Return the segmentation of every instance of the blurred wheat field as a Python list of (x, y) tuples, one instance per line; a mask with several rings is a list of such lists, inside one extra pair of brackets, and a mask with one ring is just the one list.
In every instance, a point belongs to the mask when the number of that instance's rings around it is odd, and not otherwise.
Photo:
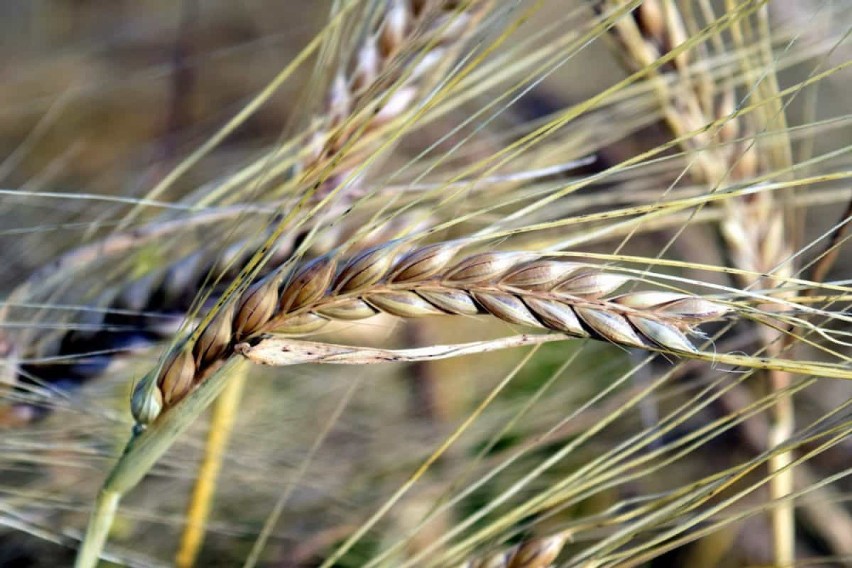
[[(650, 567), (839, 566), (852, 565), (850, 302), (850, 85), (852, 11), (845, 0), (514, 0), (510, 1), (342, 0), (331, 2), (73, 2), (56, 0), (0, 5), (0, 206), (2, 399), (0, 403), (0, 566), (71, 566), (95, 540), (89, 519), (121, 466), (142, 481), (123, 492), (114, 520), (104, 521), (103, 566), (646, 566)], [(131, 436), (168, 447), (149, 469), (121, 457)], [(445, 256), (411, 264), (431, 244)], [(278, 366), (256, 365), (268, 345)]]

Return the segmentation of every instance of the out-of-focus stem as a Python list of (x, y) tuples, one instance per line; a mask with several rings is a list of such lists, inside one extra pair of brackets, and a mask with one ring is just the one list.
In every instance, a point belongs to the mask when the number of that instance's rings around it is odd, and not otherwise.
[(237, 414), (248, 370), (248, 366), (241, 366), (235, 372), (223, 391), (214, 404), (206, 442), (204, 458), (199, 468), (192, 495), (187, 508), (186, 523), (178, 552), (175, 558), (175, 564), (180, 568), (187, 568), (194, 565), (201, 547), (206, 531), (206, 527), (215, 494), (217, 479)]

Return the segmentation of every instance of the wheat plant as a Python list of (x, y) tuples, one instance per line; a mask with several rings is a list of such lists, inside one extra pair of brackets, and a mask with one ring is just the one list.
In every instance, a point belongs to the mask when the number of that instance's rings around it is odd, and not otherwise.
[[(95, 13), (86, 7), (34, 8), (15, 17), (39, 30), (0, 91), (7, 109), (1, 121), (5, 279), (0, 333), (3, 367), (0, 564), (79, 565), (459, 566), (463, 567), (845, 565), (852, 561), (849, 493), (852, 371), (849, 365), (849, 109), (850, 17), (840, 1), (662, 0), (361, 0), (222, 6), (187, 2)], [(74, 43), (113, 28), (120, 30), (91, 50)], [(61, 82), (63, 64), (86, 85)], [(151, 66), (148, 44), (169, 57)]]

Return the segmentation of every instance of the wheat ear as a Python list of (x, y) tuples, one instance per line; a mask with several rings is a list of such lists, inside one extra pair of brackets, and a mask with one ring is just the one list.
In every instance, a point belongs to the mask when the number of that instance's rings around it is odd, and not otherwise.
[[(307, 173), (317, 169), (320, 181), (315, 183), (307, 197), (314, 202), (320, 202), (333, 192), (335, 200), (324, 208), (323, 214), (330, 217), (347, 208), (358, 194), (356, 183), (348, 180), (360, 154), (352, 151), (348, 157), (344, 150), (364, 135), (380, 129), (406, 112), (425, 93), (429, 72), (444, 60), (451, 45), (460, 43), (475, 16), (473, 2), (466, 6), (466, 12), (457, 10), (452, 14), (442, 14), (454, 7), (448, 2), (433, 3), (402, 0), (391, 0), (376, 29), (369, 33), (358, 51), (355, 68), (348, 77), (342, 72), (335, 78), (326, 104), (325, 115), (309, 144), (309, 153), (300, 167)], [(222, 449), (216, 443), (216, 431), (230, 429), (228, 421), (239, 401), (239, 391), (229, 387), (217, 402), (216, 406), (231, 410), (230, 414), (217, 412), (212, 423), (207, 463), (215, 463), (211, 468), (202, 468), (187, 515), (188, 522), (176, 560), (178, 567), (194, 565), (202, 539), (216, 474), (217, 463)], [(265, 266), (278, 264), (276, 259), (269, 258)], [(418, 50), (413, 43), (422, 42), (423, 48)], [(376, 141), (386, 143), (381, 136), (373, 136)], [(237, 382), (245, 381), (242, 375)]]
[(392, 243), (365, 251), (339, 263), (333, 255), (323, 256), (285, 273), (276, 270), (258, 281), (169, 353), (162, 364), (138, 384), (133, 396), (132, 411), (139, 424), (149, 424), (164, 410), (176, 403), (235, 353), (235, 346), (269, 333), (309, 334), (333, 320), (354, 320), (370, 317), (381, 312), (406, 318), (434, 315), (490, 315), (509, 323), (553, 330), (578, 337), (592, 337), (627, 346), (687, 353), (697, 351), (686, 335), (697, 324), (720, 317), (729, 308), (691, 295), (663, 292), (640, 292), (611, 296), (630, 278), (581, 264), (540, 258), (528, 253), (498, 252), (476, 254), (453, 261), (460, 247), (458, 243), (441, 243), (400, 253), (400, 243)]
[[(726, 181), (741, 181), (756, 177), (763, 165), (772, 159), (781, 171), (789, 166), (789, 148), (770, 147), (761, 153), (754, 132), (771, 129), (773, 123), (782, 134), (785, 127), (770, 56), (750, 63), (746, 54), (740, 57), (743, 75), (762, 104), (754, 115), (746, 116), (735, 112), (735, 93), (732, 80), (723, 84), (713, 80), (690, 63), (701, 62), (702, 50), (681, 51), (671, 62), (678, 81), (672, 88), (657, 77), (654, 85), (667, 123), (674, 134), (683, 140), (682, 145), (695, 159), (697, 167), (690, 172), (698, 181), (706, 183), (714, 191)], [(759, 192), (745, 197), (725, 200), (726, 215), (719, 227), (734, 265), (744, 270), (738, 280), (743, 287), (776, 288), (793, 274), (793, 248), (783, 210), (772, 193)], [(633, 13), (633, 19), (624, 18), (612, 28), (616, 37), (624, 46), (628, 63), (635, 67), (646, 67), (666, 53), (674, 50), (686, 40), (685, 25), (674, 2), (670, 0), (645, 0)], [(769, 464), (770, 473), (775, 473), (770, 484), (770, 494), (780, 503), (771, 513), (775, 562), (782, 566), (795, 563), (795, 521), (792, 501), (786, 499), (794, 490), (791, 452), (781, 452)], [(792, 398), (781, 397), (773, 410), (773, 423), (769, 433), (770, 446), (781, 447), (794, 432), (794, 412)], [(761, 340), (769, 355), (776, 358), (781, 352), (781, 332), (762, 327)], [(776, 370), (769, 372), (771, 387), (779, 391), (789, 386), (791, 379), (788, 373)], [(742, 22), (738, 19), (732, 23), (732, 37), (746, 53)], [(689, 133), (715, 121), (723, 121), (716, 131)], [(756, 15), (765, 22), (767, 17), (764, 5)], [(768, 275), (756, 278), (748, 273)]]
[(358, 47), (351, 70), (341, 69), (333, 80), (322, 117), (317, 117), (299, 167), (309, 179), (314, 172), (320, 177), (312, 186), (315, 191), (312, 200), (324, 198), (338, 187), (378, 145), (387, 142), (377, 133), (424, 101), (424, 96), (441, 66), (454, 59), (449, 55), (461, 45), (491, 4), (482, 0), (469, 0), (465, 2), (425, 0), (391, 0), (375, 28)]
[[(622, 18), (614, 24), (611, 33), (624, 48), (619, 53), (630, 68), (638, 70), (652, 65), (663, 56), (677, 52), (663, 69), (672, 72), (678, 81), (671, 83), (657, 72), (651, 78), (666, 124), (695, 163), (689, 173), (697, 181), (707, 184), (713, 192), (727, 181), (743, 181), (755, 177), (761, 169), (761, 156), (754, 135), (756, 128), (750, 115), (736, 113), (736, 97), (733, 78), (715, 80), (701, 67), (702, 51), (696, 48), (685, 50), (679, 49), (688, 37), (685, 24), (675, 3), (670, 0), (646, 0), (632, 12), (632, 18)], [(786, 262), (793, 250), (784, 240), (784, 219), (772, 193), (758, 192), (741, 198), (723, 201), (728, 213), (720, 226), (737, 268), (761, 274), (773, 272), (777, 278), (772, 285), (792, 273)], [(742, 285), (755, 284), (747, 275), (740, 275)], [(719, 126), (706, 130), (707, 126), (717, 122)]]

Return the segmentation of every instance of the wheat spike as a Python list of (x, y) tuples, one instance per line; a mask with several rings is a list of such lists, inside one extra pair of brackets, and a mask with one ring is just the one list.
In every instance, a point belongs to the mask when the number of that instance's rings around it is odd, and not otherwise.
[[(670, 83), (660, 76), (654, 77), (653, 85), (666, 123), (696, 164), (689, 172), (697, 181), (705, 183), (714, 191), (726, 182), (745, 181), (755, 177), (765, 165), (754, 136), (758, 129), (754, 115), (736, 115), (736, 95), (732, 78), (713, 79), (699, 64), (707, 58), (699, 46), (679, 53), (660, 69), (676, 76), (677, 82)], [(784, 261), (792, 256), (792, 248), (785, 241), (785, 224), (781, 209), (771, 193), (760, 192), (738, 199), (724, 200), (727, 214), (720, 227), (736, 267), (761, 274), (773, 271), (777, 277), (762, 283), (770, 287), (792, 274), (791, 266)], [(624, 49), (618, 52), (629, 68), (637, 70), (653, 64), (662, 57), (673, 52), (689, 38), (685, 24), (675, 3), (669, 0), (646, 0), (632, 12), (632, 18), (620, 18), (612, 28), (612, 35)], [(741, 285), (752, 285), (755, 279), (740, 275)], [(714, 123), (719, 125), (711, 130), (695, 132)]]
[(369, 249), (338, 263), (334, 255), (323, 256), (285, 274), (276, 270), (256, 282), (228, 307), (219, 312), (205, 328), (196, 330), (185, 343), (173, 349), (149, 380), (142, 380), (133, 397), (132, 412), (141, 425), (153, 421), (159, 413), (183, 397), (236, 351), (234, 346), (268, 333), (303, 335), (317, 330), (332, 320), (360, 320), (381, 312), (404, 318), (434, 315), (490, 315), (511, 324), (549, 329), (578, 337), (593, 337), (621, 345), (685, 353), (696, 352), (687, 335), (699, 323), (718, 318), (729, 310), (725, 306), (690, 295), (665, 292), (638, 292), (612, 296), (630, 278), (577, 263), (538, 258), (530, 253), (506, 252), (485, 252), (453, 260), (461, 245), (450, 242), (404, 251), (398, 242)]
[[(475, 28), (474, 24), (485, 12), (490, 2), (480, 1), (457, 2), (439, 1), (392, 0), (375, 28), (357, 49), (351, 70), (341, 69), (333, 81), (323, 118), (317, 118), (307, 144), (308, 151), (299, 168), (306, 173), (319, 172), (321, 178), (314, 185), (316, 191), (312, 199), (323, 198), (338, 186), (375, 146), (375, 139), (373, 144), (360, 144), (360, 140), (404, 115), (418, 103), (441, 65), (453, 59), (449, 56)], [(349, 148), (358, 141), (358, 149)]]

